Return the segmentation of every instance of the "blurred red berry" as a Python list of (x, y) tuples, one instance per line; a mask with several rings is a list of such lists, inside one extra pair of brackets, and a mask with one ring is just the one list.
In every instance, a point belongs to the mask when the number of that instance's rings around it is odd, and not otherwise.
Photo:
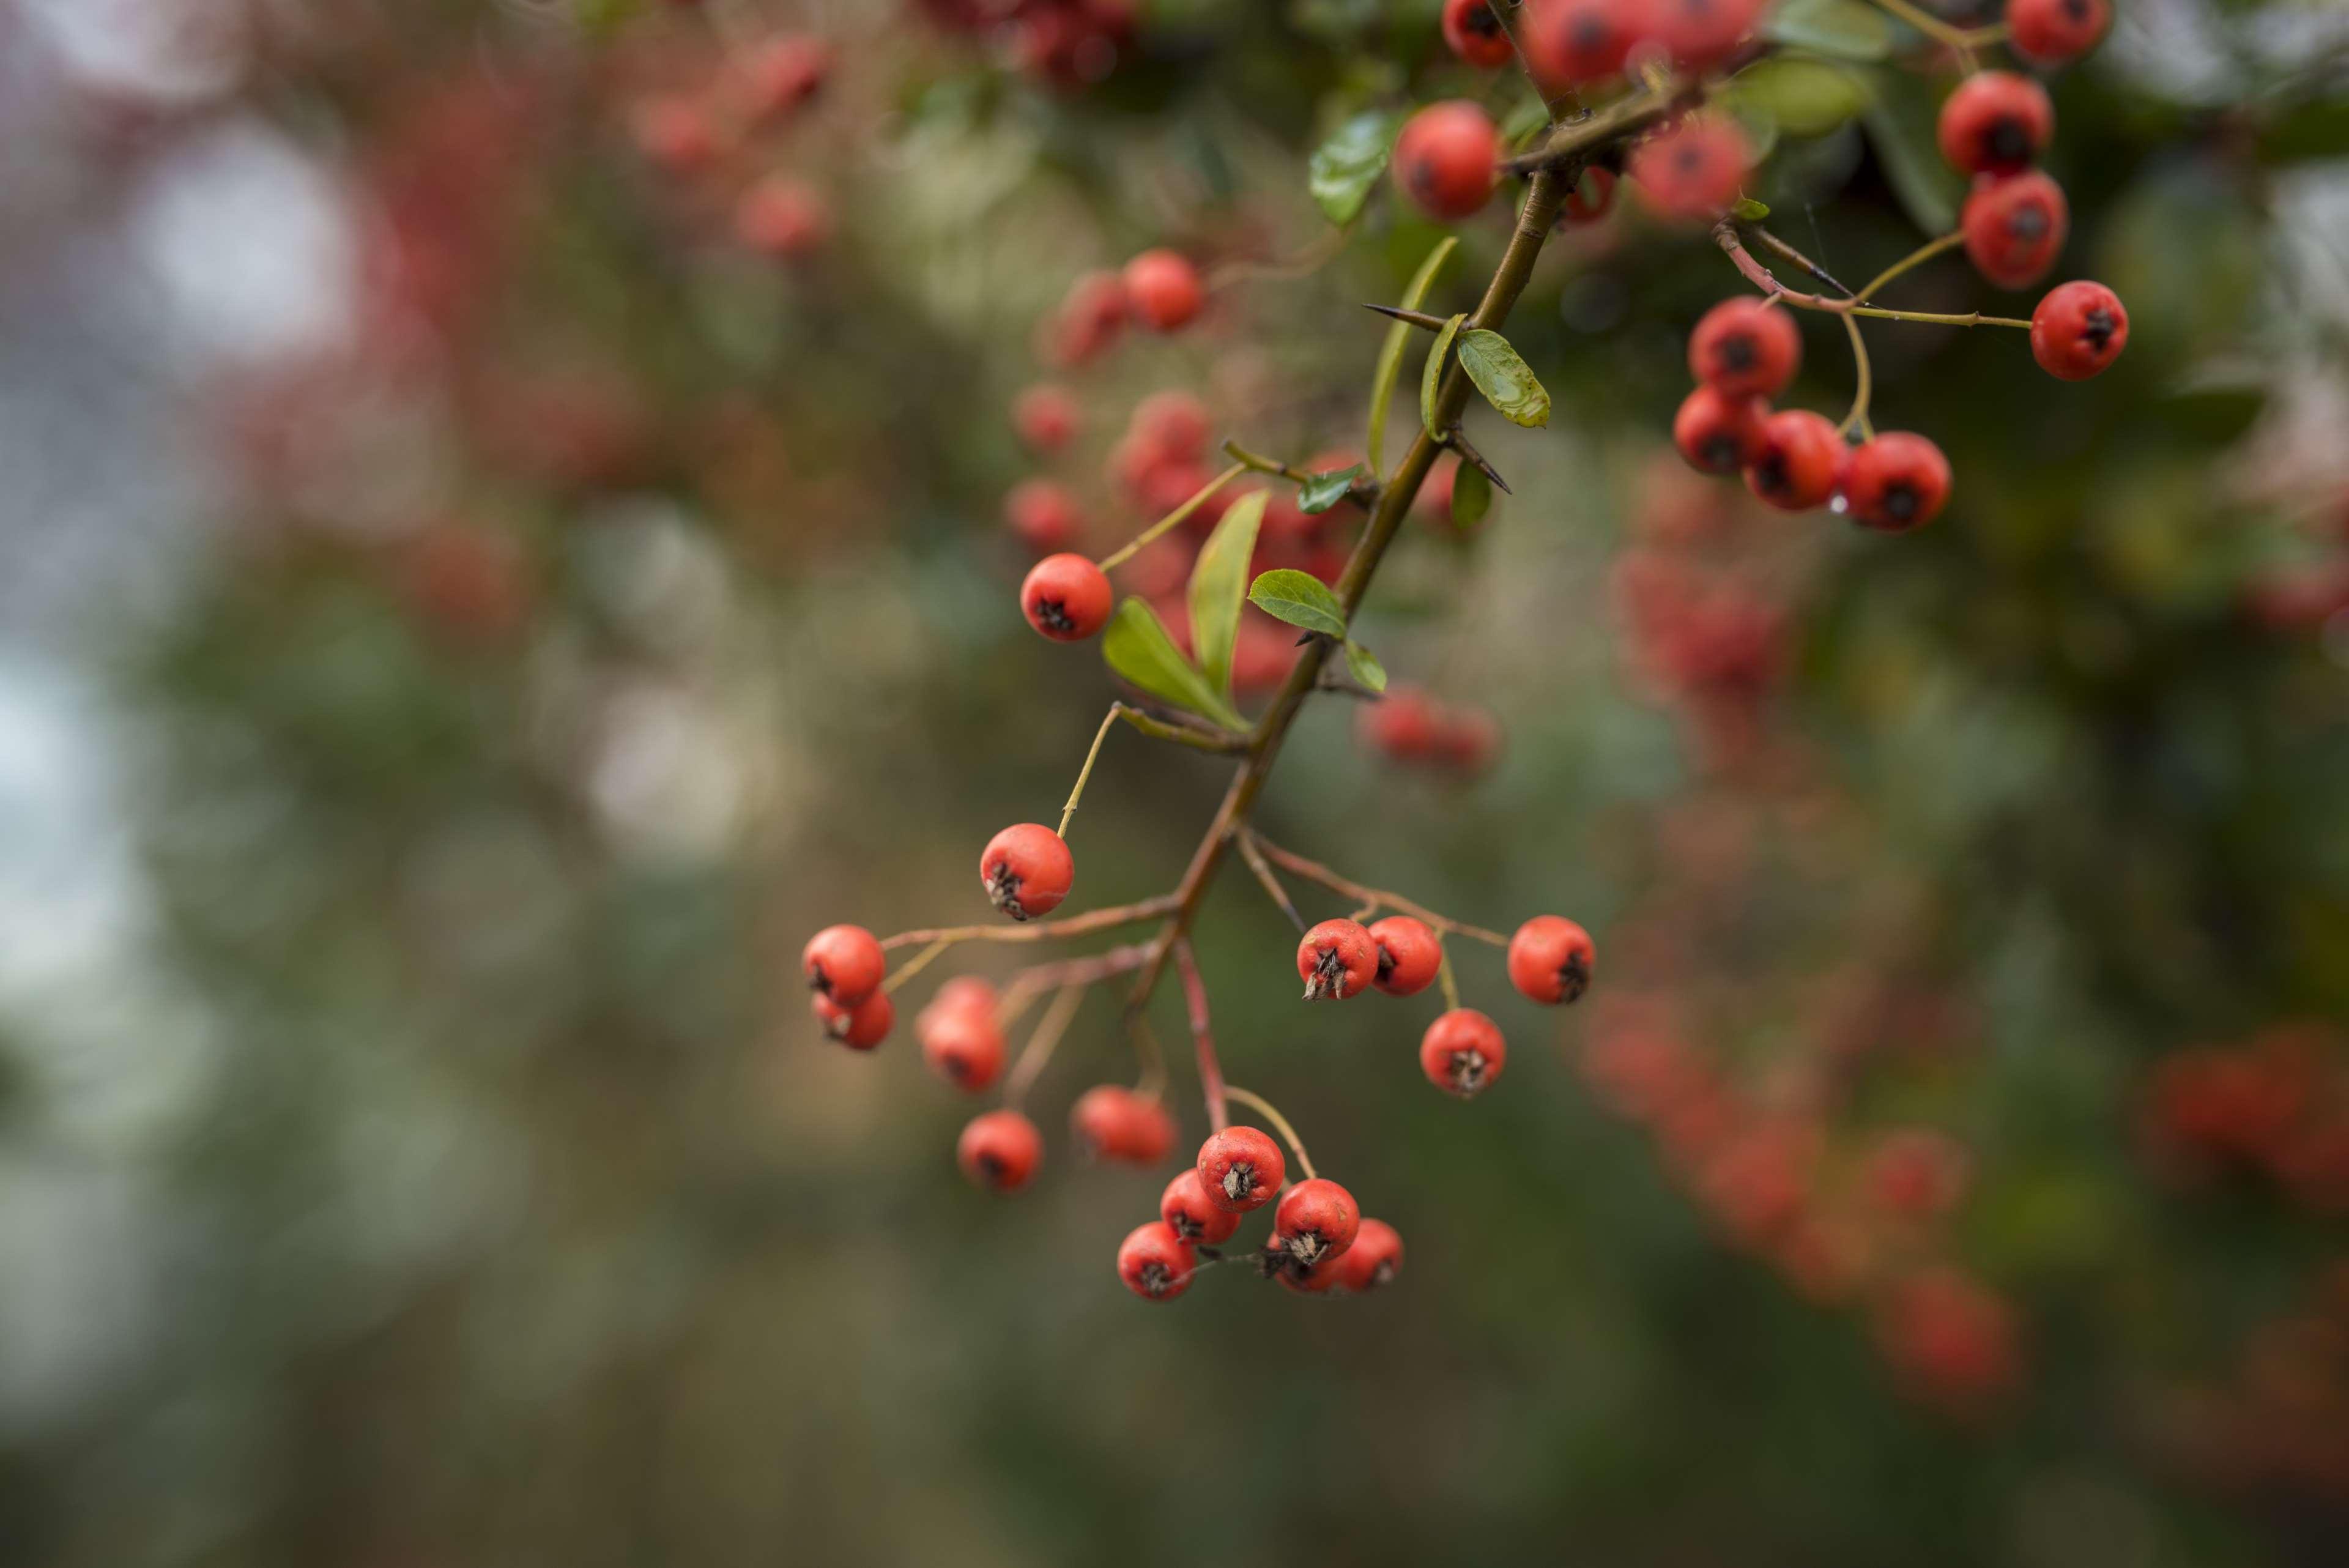
[(1489, 68), (1507, 65), (1516, 52), (1508, 34), (1486, 0), (1445, 0), (1442, 21), (1443, 34), (1449, 47), (1459, 58), (1471, 65)]
[(1760, 455), (1764, 426), (1771, 411), (1766, 400), (1751, 397), (1727, 397), (1710, 385), (1700, 385), (1684, 400), (1675, 416), (1672, 432), (1675, 446), (1690, 464), (1701, 472), (1720, 474), (1735, 473)]
[(1400, 1271), (1403, 1257), (1402, 1239), (1391, 1224), (1371, 1217), (1361, 1220), (1353, 1244), (1332, 1265), (1336, 1287), (1361, 1294), (1389, 1284)]
[(1042, 1140), (1032, 1122), (1016, 1111), (1000, 1109), (980, 1115), (966, 1126), (957, 1140), (957, 1161), (968, 1177), (977, 1184), (1005, 1194), (1021, 1189), (1031, 1179), (1041, 1158)]
[(1550, 86), (1575, 88), (1599, 82), (1619, 74), (1640, 36), (1638, 9), (1621, 0), (1547, 0), (1545, 4), (1524, 10), (1520, 26), (1528, 57), (1538, 78)]
[(829, 1036), (854, 1049), (866, 1052), (877, 1046), (886, 1036), (895, 1023), (895, 1008), (887, 993), (876, 991), (854, 1004), (844, 1005), (820, 992), (812, 997), (812, 1011)]
[(1744, 296), (1724, 300), (1709, 310), (1693, 329), (1688, 344), (1688, 362), (1692, 378), (1729, 398), (1775, 396), (1791, 381), (1801, 362), (1801, 336), (1788, 311), (1761, 298)]
[(1943, 104), (1938, 119), (1937, 139), (1943, 157), (1960, 171), (1970, 175), (2017, 173), (2035, 161), (2054, 138), (2054, 112), (2051, 99), (2038, 81), (2008, 71), (1984, 70), (1965, 78)]
[(1626, 8), (1636, 14), (1643, 12), (1640, 31), (1663, 47), (1677, 66), (1688, 70), (1702, 71), (1727, 58), (1751, 36), (1759, 20), (1765, 0), (1639, 0)]
[(1712, 222), (1736, 201), (1753, 158), (1749, 142), (1735, 122), (1719, 118), (1689, 118), (1640, 142), (1630, 156), (1628, 171), (1643, 202), (1660, 217), (1691, 223)]
[(1070, 1119), (1072, 1136), (1088, 1158), (1148, 1167), (1161, 1164), (1172, 1147), (1175, 1131), (1173, 1119), (1157, 1098), (1145, 1096), (1122, 1085), (1102, 1085), (1088, 1090), (1072, 1105)]
[(1559, 223), (1562, 226), (1586, 224), (1597, 221), (1611, 209), (1619, 182), (1618, 175), (1606, 168), (1587, 167), (1581, 172), (1574, 188), (1568, 192), (1561, 206)]
[(1052, 383), (1041, 383), (1021, 390), (1013, 403), (1013, 423), (1019, 439), (1033, 451), (1048, 453), (1060, 451), (1074, 438), (1081, 421), (1080, 409), (1074, 397), (1066, 389)]
[(1140, 254), (1128, 263), (1122, 275), (1133, 317), (1161, 333), (1175, 331), (1196, 318), (1205, 303), (1205, 291), (1197, 271), (1188, 260), (1172, 250), (1155, 249)]
[(1008, 527), (1029, 548), (1047, 555), (1063, 551), (1075, 540), (1081, 527), (1081, 516), (1076, 501), (1062, 485), (1050, 480), (1032, 479), (1015, 486), (1004, 500), (1003, 515)]
[(2036, 63), (2049, 65), (2065, 64), (2092, 49), (2102, 38), (2110, 23), (2109, 0), (2009, 0), (2006, 16), (2012, 44), (2017, 53)]
[(926, 1012), (916, 1023), (923, 1061), (943, 1078), (966, 1093), (977, 1093), (989, 1086), (999, 1077), (1007, 1057), (1004, 1039), (990, 1012), (967, 1008), (938, 1014)]
[(2033, 170), (2010, 176), (1979, 178), (1966, 200), (1960, 218), (1966, 253), (1982, 277), (2002, 287), (2019, 290), (2039, 281), (2054, 264), (2068, 236), (2068, 206), (2061, 187), (2044, 172)]
[(1832, 421), (1810, 410), (1792, 410), (1775, 412), (1764, 421), (1759, 446), (1744, 472), (1749, 489), (1764, 503), (1780, 510), (1801, 511), (1826, 505), (1842, 481), (1849, 447)]
[(1938, 446), (1927, 438), (1909, 432), (1893, 431), (1880, 435), (1852, 452), (1846, 468), (1845, 493), (1851, 516), (1865, 526), (1887, 532), (1902, 532), (1923, 525), (1938, 515), (1945, 504), (1952, 483), (1950, 465)]
[(744, 247), (764, 256), (785, 260), (802, 256), (822, 246), (833, 233), (830, 208), (820, 192), (800, 181), (783, 174), (765, 178), (746, 191), (735, 208), (733, 223), (736, 238)]
[(1439, 222), (1456, 222), (1475, 214), (1485, 205), (1497, 183), (1498, 133), (1488, 115), (1477, 104), (1458, 99), (1440, 102), (1419, 110), (1402, 128), (1393, 151), (1393, 175), (1399, 190), (1428, 216)]

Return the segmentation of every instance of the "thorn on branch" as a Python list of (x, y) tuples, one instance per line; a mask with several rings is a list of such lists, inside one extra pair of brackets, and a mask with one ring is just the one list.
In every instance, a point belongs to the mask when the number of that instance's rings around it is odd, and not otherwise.
[(1446, 442), (1456, 451), (1462, 459), (1478, 470), (1495, 488), (1507, 494), (1514, 494), (1513, 490), (1487, 460), (1470, 442), (1460, 427), (1455, 425), (1447, 432)]
[(1372, 311), (1431, 332), (1440, 332), (1449, 318), (1420, 311), (1366, 302), (1364, 307)]

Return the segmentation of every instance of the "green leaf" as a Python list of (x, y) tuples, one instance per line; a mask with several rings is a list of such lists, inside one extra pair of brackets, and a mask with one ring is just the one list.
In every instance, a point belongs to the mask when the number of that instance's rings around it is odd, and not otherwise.
[[(1370, 469), (1373, 477), (1382, 475), (1386, 422), (1406, 345), (1415, 328), (1402, 321), (1392, 323), (1377, 360), (1366, 442)], [(1420, 309), (1439, 271), (1457, 247), (1457, 237), (1446, 236), (1428, 254), (1406, 290), (1402, 308)]]
[(1462, 314), (1452, 317), (1439, 332), (1424, 361), (1421, 391), (1421, 408), (1423, 428), (1432, 432), (1435, 431), (1437, 400), (1443, 377), (1454, 342), (1467, 317)]
[(1935, 135), (1936, 110), (1928, 99), (1914, 93), (1877, 94), (1862, 119), (1890, 183), (1911, 220), (1927, 234), (1943, 234), (1954, 228), (1964, 186), (1940, 158)]
[(1356, 682), (1373, 693), (1384, 693), (1389, 680), (1382, 665), (1372, 652), (1362, 645), (1350, 639), (1343, 644), (1349, 669)]
[(1299, 506), (1305, 514), (1317, 515), (1326, 513), (1346, 498), (1357, 478), (1364, 472), (1364, 465), (1357, 463), (1344, 469), (1316, 473), (1299, 490)]
[(1863, 112), (1872, 99), (1867, 85), (1844, 67), (1819, 60), (1787, 58), (1764, 61), (1736, 76), (1727, 93), (1735, 105), (1756, 105), (1787, 135), (1801, 138), (1824, 137)]
[(1771, 210), (1767, 204), (1749, 197), (1743, 197), (1732, 207), (1732, 215), (1740, 222), (1757, 223), (1768, 218)]
[(1228, 692), (1237, 630), (1245, 598), (1248, 568), (1269, 493), (1258, 490), (1242, 497), (1233, 504), (1198, 553), (1189, 582), (1188, 601), (1198, 668), (1216, 692)]
[(1245, 727), (1245, 721), (1181, 652), (1148, 603), (1130, 597), (1121, 604), (1102, 636), (1102, 655), (1111, 670), (1137, 689), (1176, 706), (1201, 714), (1236, 731)]
[(1308, 181), (1313, 199), (1331, 223), (1344, 226), (1358, 217), (1371, 192), (1387, 168), (1396, 125), (1392, 116), (1376, 111), (1354, 115), (1310, 154)]
[(1456, 528), (1464, 531), (1473, 527), (1487, 514), (1492, 504), (1493, 488), (1490, 480), (1481, 469), (1463, 460), (1456, 469), (1450, 506), (1451, 520)]
[(1485, 328), (1472, 328), (1459, 335), (1458, 355), (1470, 378), (1495, 410), (1516, 425), (1531, 428), (1547, 425), (1551, 411), (1551, 400), (1545, 388), (1509, 342), (1499, 333)]
[(2296, 104), (2275, 114), (2261, 126), (2258, 137), (2259, 155), (2270, 163), (2349, 157), (2349, 97), (2333, 97)]
[(1499, 129), (1503, 142), (1513, 150), (1520, 149), (1537, 134), (1548, 127), (1550, 120), (1549, 108), (1537, 96), (1528, 95), (1521, 100), (1502, 123)]
[(1884, 13), (1858, 0), (1788, 0), (1764, 24), (1762, 36), (1774, 42), (1838, 58), (1865, 62), (1881, 61), (1890, 54), (1894, 34)]
[(1248, 592), (1248, 600), (1277, 618), (1311, 632), (1343, 639), (1346, 626), (1342, 606), (1327, 586), (1306, 572), (1280, 567), (1259, 575)]

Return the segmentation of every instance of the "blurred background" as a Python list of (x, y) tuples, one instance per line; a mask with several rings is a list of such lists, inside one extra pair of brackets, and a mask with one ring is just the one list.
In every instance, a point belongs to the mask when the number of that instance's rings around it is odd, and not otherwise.
[[(1764, 512), (1669, 456), (1689, 325), (1741, 285), (1713, 248), (1623, 211), (1559, 235), (1508, 328), (1559, 404), (1547, 431), (1471, 423), (1516, 493), (1464, 531), (1429, 506), (1389, 559), (1359, 626), (1413, 707), (1321, 699), (1297, 729), (1257, 815), (1270, 839), (1484, 926), (1562, 911), (1596, 934), (1599, 981), (1578, 1009), (1535, 1009), (1471, 946), (1460, 979), (1513, 1042), (1507, 1080), (1470, 1106), (1433, 1093), (1414, 1063), (1433, 998), (1302, 1007), (1285, 921), (1235, 870), (1196, 934), (1227, 1070), (1292, 1116), (1321, 1165), (1405, 1236), (1402, 1277), (1365, 1299), (1303, 1299), (1226, 1268), (1161, 1309), (1120, 1288), (1110, 1259), (1169, 1174), (1083, 1164), (1061, 1123), (1078, 1092), (1133, 1072), (1111, 1000), (1092, 999), (1030, 1099), (1049, 1148), (1034, 1187), (998, 1199), (954, 1170), (966, 1099), (923, 1070), (907, 1027), (869, 1057), (825, 1042), (808, 1017), (798, 946), (833, 920), (883, 931), (986, 919), (972, 853), (1004, 823), (1051, 819), (1115, 685), (1093, 649), (1038, 639), (1014, 602), (1037, 543), (1109, 550), (1189, 471), (1133, 458), (1136, 409), (1172, 391), (1261, 452), (1359, 454), (1379, 322), (1438, 236), (1380, 190), (1341, 231), (1309, 195), (1306, 154), (1351, 118), (1457, 95), (1521, 116), (1525, 88), (1451, 60), (1431, 0), (0, 0), (0, 1559), (38, 1564), (1373, 1563), (2320, 1564), (2349, 1556), (2349, 18), (2332, 0), (2124, 0), (2106, 47), (2053, 81), (2075, 230), (2061, 272), (2116, 287), (2134, 326), (2117, 369), (2078, 386), (2037, 372), (2019, 334), (1872, 324), (1878, 421), (1940, 441), (1958, 474), (1950, 512), (1911, 537)], [(1811, 43), (1740, 86), (1774, 228), (1848, 278), (1946, 229), (1958, 191), (1930, 141), (1949, 62), (1865, 5), (1787, 0)], [(1171, 887), (1214, 809), (1228, 764), (1117, 733), (1073, 829), (1083, 907)], [(1184, 335), (1117, 337), (1085, 275), (1161, 244), (1200, 262), (1210, 307)], [(1469, 224), (1429, 307), (1468, 309), (1508, 234), (1507, 199)], [(1899, 286), (1916, 309), (2029, 313), (1949, 260)], [(1840, 413), (1852, 364), (1815, 318), (1794, 403)], [(970, 946), (901, 992), (907, 1012), (949, 972), (1009, 973), (1011, 952)], [(1123, 573), (1129, 592), (1179, 595), (1174, 545)], [(1067, 392), (1069, 438), (1014, 416), (1039, 383)], [(1287, 644), (1263, 621), (1243, 687), (1278, 680)], [(1176, 1064), (1182, 1148), (1205, 1131), (1187, 1064)], [(1324, 568), (1352, 524), (1340, 511), (1299, 553)]]

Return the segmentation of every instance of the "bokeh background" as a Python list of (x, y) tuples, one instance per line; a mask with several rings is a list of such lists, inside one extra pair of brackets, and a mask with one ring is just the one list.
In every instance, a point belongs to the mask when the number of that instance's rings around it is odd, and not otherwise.
[[(1225, 1268), (1161, 1309), (1119, 1289), (1110, 1257), (1166, 1174), (1082, 1166), (1058, 1122), (1078, 1091), (1133, 1072), (1110, 1000), (1090, 1002), (1035, 1094), (1047, 1168), (1016, 1200), (972, 1190), (952, 1164), (966, 1103), (896, 1038), (852, 1056), (811, 1025), (795, 956), (810, 930), (981, 919), (972, 852), (1006, 822), (1051, 818), (1114, 686), (1092, 649), (1048, 646), (1020, 624), (1006, 491), (1042, 472), (1068, 485), (1097, 553), (1147, 520), (1102, 464), (1142, 397), (1178, 389), (1260, 452), (1359, 452), (1377, 322), (1438, 235), (1381, 195), (1339, 236), (1307, 195), (1305, 154), (1349, 115), (1457, 95), (1515, 111), (1523, 88), (1451, 63), (1428, 0), (1152, 0), (1133, 7), (858, 0), (0, 0), (0, 1558), (54, 1565), (1471, 1562), (2320, 1565), (2349, 1545), (2349, 14), (2326, 1), (2125, 0), (2106, 47), (2054, 81), (2075, 230), (2061, 273), (2110, 282), (2133, 312), (2128, 356), (2099, 381), (2055, 384), (2013, 334), (1872, 326), (1879, 420), (1940, 441), (1959, 475), (1948, 515), (1913, 537), (1763, 513), (1661, 457), (1689, 324), (1739, 285), (1711, 246), (1622, 212), (1554, 244), (1509, 329), (1559, 402), (1547, 431), (1474, 428), (1516, 492), (1464, 535), (1427, 514), (1382, 572), (1360, 630), (1466, 738), (1398, 762), (1356, 703), (1328, 697), (1299, 726), (1259, 814), (1273, 840), (1483, 925), (1557, 909), (1597, 934), (1600, 983), (1567, 1013), (1533, 1009), (1470, 947), (1461, 980), (1514, 1043), (1506, 1081), (1465, 1106), (1429, 1090), (1414, 1063), (1433, 1001), (1298, 1004), (1286, 923), (1235, 871), (1197, 933), (1227, 1069), (1297, 1119), (1319, 1162), (1406, 1237), (1402, 1277), (1370, 1298), (1308, 1301)], [(1740, 98), (1775, 226), (1845, 277), (1870, 273), (1948, 221), (1929, 126), (1951, 75), (1912, 33), (1806, 3), (1810, 26), (1883, 42), (1762, 77)], [(1214, 808), (1226, 765), (1118, 733), (1072, 831), (1088, 905), (1170, 887)], [(1166, 244), (1208, 269), (1209, 315), (1179, 337), (1071, 345), (1064, 301), (1080, 275)], [(1021, 448), (1012, 400), (1048, 376), (1076, 396), (1079, 438), (1049, 460)], [(1465, 309), (1508, 231), (1505, 201), (1471, 224), (1432, 305)], [(2028, 311), (1948, 260), (1900, 286), (1919, 309)], [(1841, 339), (1810, 321), (1799, 402), (1836, 414), (1851, 392)], [(812, 36), (830, 55), (804, 101), (767, 46)], [(960, 968), (1004, 976), (1005, 951), (965, 948), (906, 992)], [(1179, 1063), (1184, 1143), (1203, 1121)]]

